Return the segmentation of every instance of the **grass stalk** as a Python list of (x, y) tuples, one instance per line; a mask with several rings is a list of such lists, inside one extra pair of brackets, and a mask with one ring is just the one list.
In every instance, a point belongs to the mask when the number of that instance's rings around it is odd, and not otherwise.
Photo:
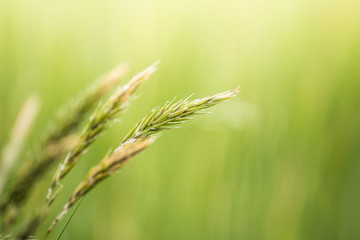
[(79, 139), (75, 145), (66, 157), (63, 163), (62, 162), (54, 175), (48, 191), (47, 200), (50, 205), (53, 201), (55, 196), (53, 194), (54, 190), (60, 185), (60, 180), (65, 177), (70, 170), (78, 163), (82, 156), (93, 142), (106, 130), (109, 125), (115, 118), (117, 113), (123, 110), (128, 103), (129, 99), (142, 83), (146, 81), (152, 73), (153, 74), (156, 70), (156, 66), (157, 62), (132, 78), (129, 83), (124, 86), (119, 88), (104, 104), (99, 106), (92, 115), (88, 123), (83, 130)]
[(28, 196), (36, 182), (56, 163), (61, 156), (72, 148), (77, 137), (74, 133), (82, 122), (91, 108), (96, 105), (106, 92), (112, 88), (118, 81), (124, 77), (127, 71), (127, 66), (120, 65), (102, 78), (86, 91), (64, 110), (60, 112), (56, 119), (42, 139), (41, 143), (31, 152), (25, 160), (20, 170), (16, 175), (15, 182), (9, 188), (6, 194), (1, 196), (0, 205), (0, 215), (4, 216), (9, 211), (17, 213), (10, 217), (14, 220), (7, 221), (6, 226), (1, 226), (2, 230), (9, 227), (16, 218), (19, 209)]
[(238, 92), (239, 88), (236, 88), (234, 91), (221, 93), (210, 97), (189, 101), (189, 98), (179, 101), (175, 103), (171, 102), (166, 102), (164, 106), (154, 109), (141, 121), (135, 126), (123, 140), (120, 146), (110, 155), (107, 154), (96, 166), (91, 169), (83, 181), (78, 186), (73, 193), (61, 212), (56, 218), (48, 229), (45, 238), (49, 235), (57, 224), (64, 216), (74, 204), (102, 181), (113, 174), (131, 160), (136, 155), (145, 149), (155, 141), (157, 134), (164, 130), (174, 128), (178, 124), (182, 123), (188, 120), (197, 113), (201, 113), (204, 110), (227, 100), (235, 96)]
[(3, 151), (2, 156), (0, 163), (0, 193), (2, 192), (3, 188), (8, 177), (8, 175), (17, 160), (22, 148), (23, 144), (30, 129), (39, 111), (40, 105), (39, 101), (37, 96), (30, 96), (25, 102), (18, 115), (14, 125), (11, 131), (10, 139), (9, 143), (5, 146)]

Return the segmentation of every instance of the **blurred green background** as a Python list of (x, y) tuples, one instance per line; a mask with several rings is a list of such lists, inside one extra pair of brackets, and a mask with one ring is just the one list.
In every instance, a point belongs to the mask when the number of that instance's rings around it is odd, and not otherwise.
[[(289, 0), (254, 0), (184, 0), (178, 1), (152, 0), (54, 1), (36, 0), (26, 1), (0, 0), (0, 145), (4, 145), (9, 137), (9, 131), (23, 102), (34, 92), (42, 100), (42, 109), (27, 143), (35, 143), (60, 106), (99, 76), (121, 62), (130, 62), (134, 74), (158, 59), (162, 61), (157, 72), (140, 90), (126, 114), (92, 148), (65, 182), (65, 190), (39, 233), (43, 234), (45, 229), (91, 166), (97, 163), (108, 150), (117, 147), (127, 131), (142, 117), (154, 107), (176, 96), (183, 97), (195, 92), (194, 97), (201, 97), (232, 89), (241, 84), (242, 90), (238, 97), (211, 110), (212, 114), (199, 116), (179, 129), (167, 132), (150, 148), (117, 174), (108, 179), (86, 197), (64, 234), (62, 239), (125, 239), (129, 240), (172, 239), (218, 239), (360, 239), (360, 2), (348, 0)], [(35, 209), (43, 199), (51, 173), (37, 188), (29, 204), (29, 209)], [(66, 221), (62, 221), (50, 239), (54, 239)]]

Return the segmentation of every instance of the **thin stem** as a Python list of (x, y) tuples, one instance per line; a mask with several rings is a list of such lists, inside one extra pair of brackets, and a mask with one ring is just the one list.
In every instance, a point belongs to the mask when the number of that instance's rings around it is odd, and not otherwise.
[(82, 196), (78, 203), (73, 212), (64, 226), (57, 238), (57, 240), (59, 240), (67, 227), (75, 213), (83, 200), (85, 196)]

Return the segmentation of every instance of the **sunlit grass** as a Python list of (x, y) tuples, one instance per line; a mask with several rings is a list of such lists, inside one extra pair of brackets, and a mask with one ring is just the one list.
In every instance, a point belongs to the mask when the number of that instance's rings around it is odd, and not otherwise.
[[(360, 136), (359, 90), (360, 30), (359, 3), (352, 1), (195, 1), (103, 1), (99, 2), (77, 1), (47, 2), (39, 0), (28, 2), (17, 2), (6, 0), (0, 3), (0, 117), (0, 143), (2, 147), (8, 138), (7, 134), (24, 100), (35, 91), (44, 102), (35, 130), (28, 141), (36, 141), (36, 134), (64, 101), (78, 92), (93, 77), (122, 61), (129, 61), (138, 70), (155, 59), (162, 59), (162, 71), (155, 76), (148, 91), (142, 93), (137, 103), (143, 109), (129, 109), (121, 127), (114, 127), (114, 131), (104, 135), (102, 142), (94, 145), (87, 158), (69, 178), (69, 183), (76, 184), (84, 177), (89, 166), (93, 165), (105, 154), (104, 149), (121, 136), (154, 106), (177, 95), (181, 97), (195, 90), (194, 98), (242, 84), (243, 88), (241, 96), (221, 109), (215, 109), (210, 124), (201, 117), (182, 130), (166, 136), (112, 180), (90, 194), (84, 201), (63, 235), (64, 239), (205, 239), (357, 239), (360, 235), (358, 224), (360, 194), (358, 188), (360, 169), (358, 161)], [(44, 194), (48, 185), (46, 180), (37, 190)], [(73, 190), (64, 188), (64, 203)], [(56, 215), (62, 206), (58, 205), (51, 214)], [(40, 200), (33, 195), (29, 205)]]

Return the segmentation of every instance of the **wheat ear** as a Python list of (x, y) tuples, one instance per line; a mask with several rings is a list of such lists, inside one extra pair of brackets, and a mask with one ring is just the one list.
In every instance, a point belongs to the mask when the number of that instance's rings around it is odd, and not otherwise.
[(134, 127), (122, 141), (124, 143), (132, 139), (145, 138), (161, 131), (162, 130), (174, 128), (178, 124), (191, 119), (192, 115), (200, 112), (219, 103), (227, 100), (231, 98), (237, 94), (239, 90), (239, 87), (233, 91), (229, 91), (225, 92), (212, 96), (194, 100), (189, 101), (189, 97), (183, 100), (173, 103), (173, 101), (168, 101), (164, 106), (153, 109), (147, 116)]
[(172, 128), (176, 125), (190, 119), (191, 116), (219, 103), (227, 100), (235, 96), (238, 92), (239, 88), (236, 88), (234, 91), (221, 93), (210, 97), (188, 101), (189, 97), (176, 103), (168, 102), (163, 106), (152, 110), (146, 117), (135, 126), (124, 139), (119, 147), (110, 156), (106, 155), (100, 162), (100, 163), (91, 169), (85, 178), (75, 190), (61, 212), (53, 222), (49, 228), (45, 237), (46, 238), (71, 207), (99, 183), (123, 166), (133, 157), (154, 142), (157, 133), (163, 130)]
[(83, 196), (96, 186), (100, 182), (114, 173), (121, 167), (127, 163), (130, 159), (143, 150), (149, 146), (155, 139), (156, 138), (140, 139), (136, 141), (121, 145), (118, 149), (115, 150), (111, 156), (107, 155), (102, 159), (100, 163), (91, 169), (83, 181), (81, 182), (73, 193), (69, 200), (65, 205), (62, 211), (53, 222), (49, 228), (44, 239), (50, 234), (53, 229), (62, 218), (75, 203)]

